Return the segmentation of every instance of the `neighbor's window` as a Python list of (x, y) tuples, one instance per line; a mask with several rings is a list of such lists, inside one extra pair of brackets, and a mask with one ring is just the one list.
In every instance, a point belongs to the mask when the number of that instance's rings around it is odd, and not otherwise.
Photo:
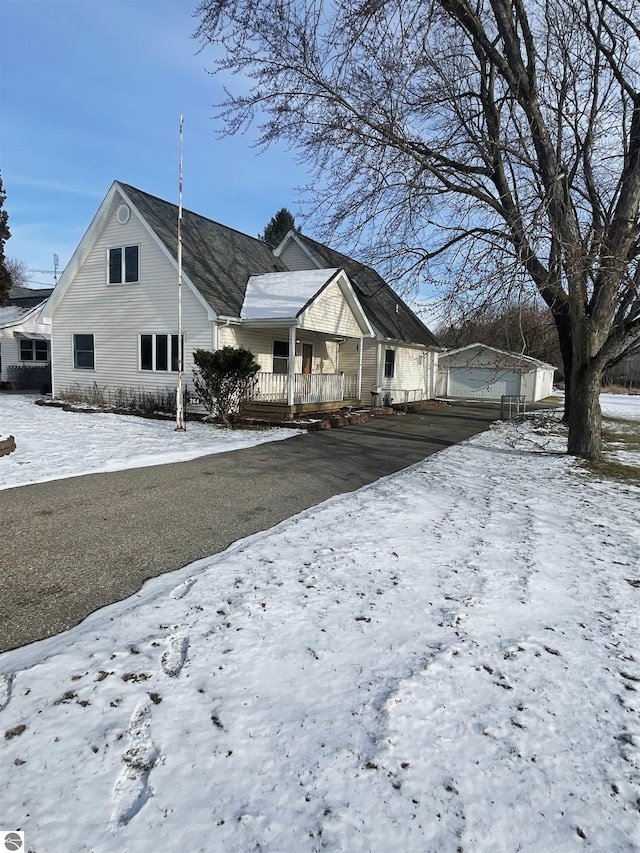
[(390, 349), (386, 349), (385, 352), (384, 375), (385, 378), (394, 378), (395, 356), (395, 351)]
[(272, 372), (275, 374), (288, 374), (289, 345), (288, 341), (273, 341), (273, 367)]
[(94, 346), (94, 334), (73, 334), (74, 369), (87, 369), (91, 370), (95, 369)]
[[(178, 372), (178, 335), (158, 334), (141, 334), (140, 339), (140, 369), (146, 371)], [(183, 359), (184, 364), (184, 336), (182, 339)]]
[(109, 249), (109, 284), (136, 283), (139, 279), (139, 246), (127, 246)]
[(24, 362), (48, 362), (48, 345), (46, 340), (20, 340), (20, 360)]

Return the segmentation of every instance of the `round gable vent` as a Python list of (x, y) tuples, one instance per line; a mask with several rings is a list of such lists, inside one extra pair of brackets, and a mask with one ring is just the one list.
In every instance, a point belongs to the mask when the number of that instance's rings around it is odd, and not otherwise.
[(131, 213), (130, 208), (126, 204), (122, 204), (118, 207), (116, 216), (118, 223), (122, 225), (126, 224), (129, 221)]

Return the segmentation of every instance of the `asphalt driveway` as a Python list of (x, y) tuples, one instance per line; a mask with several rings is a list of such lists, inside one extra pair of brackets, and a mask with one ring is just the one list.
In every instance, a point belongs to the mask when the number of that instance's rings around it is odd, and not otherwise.
[(500, 415), (497, 406), (488, 404), (456, 405), (419, 414), (374, 418), (364, 425), (302, 435), (282, 441), (180, 463), (61, 480), (0, 491), (2, 593), (0, 597), (0, 652), (61, 632), (74, 625), (96, 609), (136, 593), (146, 579), (183, 566), (195, 560), (223, 551), (232, 542), (269, 527), (331, 496), (356, 489), (486, 429)]

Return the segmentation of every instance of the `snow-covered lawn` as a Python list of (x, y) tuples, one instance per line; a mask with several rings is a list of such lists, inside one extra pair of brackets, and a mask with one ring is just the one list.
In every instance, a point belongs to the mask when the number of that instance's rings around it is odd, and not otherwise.
[(175, 433), (174, 422), (110, 414), (70, 413), (60, 409), (34, 405), (35, 396), (2, 394), (0, 398), (0, 437), (12, 434), (16, 440), (17, 450), (0, 461), (0, 489), (91, 473), (98, 473), (189, 460), (205, 455), (234, 450), (266, 442), (288, 438), (299, 432), (288, 429), (249, 430), (229, 430), (213, 425), (191, 422), (184, 433)]
[(138, 595), (95, 614), (64, 635), (0, 656), (0, 826), (26, 831), (27, 848), (47, 853), (71, 850), (97, 853), (175, 851), (485, 851), (631, 851), (640, 849), (640, 488), (598, 479), (561, 453), (563, 438), (529, 424), (504, 424), (355, 493), (335, 498), (223, 553), (148, 583)]
[(631, 419), (637, 420), (640, 419), (640, 395), (600, 394), (600, 402), (603, 416)]

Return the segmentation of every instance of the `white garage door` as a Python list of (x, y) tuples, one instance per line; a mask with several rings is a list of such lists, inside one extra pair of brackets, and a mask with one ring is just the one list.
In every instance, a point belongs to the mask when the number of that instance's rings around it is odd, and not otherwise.
[(520, 374), (515, 371), (480, 368), (457, 368), (451, 367), (450, 372), (449, 395), (457, 397), (462, 397), (492, 399), (499, 399), (503, 395), (520, 395), (521, 379)]

